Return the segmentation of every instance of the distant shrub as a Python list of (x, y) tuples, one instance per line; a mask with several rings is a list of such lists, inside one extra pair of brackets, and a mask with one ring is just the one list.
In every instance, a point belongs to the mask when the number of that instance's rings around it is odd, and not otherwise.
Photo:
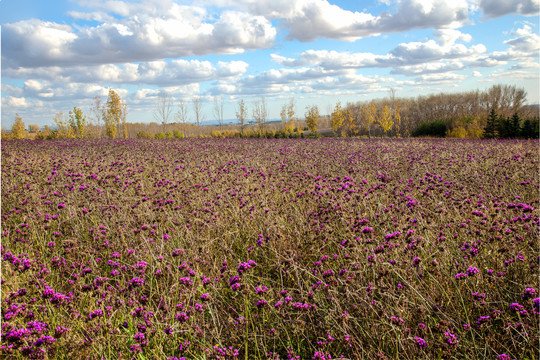
[(150, 139), (154, 137), (153, 134), (145, 131), (139, 131), (136, 136), (138, 137), (136, 138), (142, 139), (146, 138)]
[(436, 137), (445, 137), (447, 132), (448, 128), (447, 124), (442, 120), (437, 120), (430, 122), (424, 122), (417, 126), (411, 133), (411, 137), (421, 137), (425, 136)]
[(184, 133), (178, 130), (174, 130), (173, 133), (174, 138), (176, 139), (185, 138), (185, 137)]

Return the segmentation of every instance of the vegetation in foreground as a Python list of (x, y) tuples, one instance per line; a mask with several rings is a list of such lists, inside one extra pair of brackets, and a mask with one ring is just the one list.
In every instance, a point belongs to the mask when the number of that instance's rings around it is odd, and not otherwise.
[(175, 140), (115, 140), (2, 141), (2, 268), (2, 323), (1, 358), (108, 359), (256, 359), (400, 358), (405, 359), (536, 359), (539, 351), (538, 315), (539, 178), (538, 141), (514, 141), (299, 139), (183, 139)]

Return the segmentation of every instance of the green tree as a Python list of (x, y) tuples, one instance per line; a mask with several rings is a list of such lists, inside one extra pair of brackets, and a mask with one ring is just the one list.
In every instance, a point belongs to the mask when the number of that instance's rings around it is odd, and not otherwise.
[(521, 124), (521, 120), (517, 112), (515, 112), (512, 117), (511, 119), (512, 123), (512, 129), (511, 127), (512, 136), (513, 138), (517, 138), (520, 137), (520, 133), (521, 127), (520, 122)]
[(12, 129), (13, 138), (16, 139), (24, 139), (26, 136), (25, 123), (23, 122), (21, 117), (17, 114), (16, 113), (14, 123)]
[(485, 125), (483, 137), (487, 139), (492, 139), (497, 137), (497, 132), (498, 116), (494, 108), (492, 108), (488, 117), (487, 120), (486, 127)]
[(307, 110), (305, 114), (305, 118), (307, 126), (311, 132), (315, 132), (317, 131), (318, 121), (320, 116), (318, 107), (317, 105), (307, 106)]
[(122, 119), (124, 110), (122, 106), (122, 102), (120, 97), (115, 90), (109, 89), (108, 100), (107, 98), (106, 104), (103, 110), (103, 118), (105, 122), (106, 133), (108, 137), (112, 139), (116, 138), (117, 129)]

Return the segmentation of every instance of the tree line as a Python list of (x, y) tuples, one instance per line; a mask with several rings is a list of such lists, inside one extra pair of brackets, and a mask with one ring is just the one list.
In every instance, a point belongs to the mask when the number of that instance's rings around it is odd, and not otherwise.
[[(400, 98), (392, 88), (387, 97), (369, 101), (350, 102), (343, 105), (339, 100), (325, 115), (321, 115), (319, 107), (315, 105), (307, 106), (302, 119), (295, 111), (296, 104), (293, 96), (283, 105), (280, 112), (281, 124), (269, 126), (267, 104), (264, 96), (252, 102), (251, 106), (242, 99), (238, 100), (235, 107), (236, 124), (225, 126), (223, 116), (224, 102), (222, 97), (214, 97), (213, 114), (218, 127), (201, 127), (204, 120), (203, 102), (199, 96), (192, 97), (191, 104), (181, 99), (175, 105), (173, 97), (165, 93), (159, 95), (153, 116), (157, 123), (146, 124), (126, 123), (127, 106), (115, 90), (110, 90), (106, 103), (101, 106), (101, 97), (96, 97), (90, 110), (91, 124), (81, 109), (76, 107), (66, 116), (61, 112), (54, 117), (55, 129), (47, 127), (40, 131), (38, 125), (29, 125), (29, 131), (37, 133), (36, 138), (103, 137), (116, 138), (119, 132), (125, 137), (180, 138), (186, 136), (258, 136), (293, 137), (307, 130), (311, 134), (348, 137), (354, 136), (381, 137), (435, 136), (465, 138), (525, 138), (538, 137), (538, 106), (525, 106), (526, 93), (524, 89), (509, 85), (495, 85), (484, 91), (477, 90), (452, 94), (443, 93), (411, 98)], [(1, 135), (24, 139), (25, 127), (18, 115), (11, 133)], [(190, 105), (193, 117), (188, 118)]]

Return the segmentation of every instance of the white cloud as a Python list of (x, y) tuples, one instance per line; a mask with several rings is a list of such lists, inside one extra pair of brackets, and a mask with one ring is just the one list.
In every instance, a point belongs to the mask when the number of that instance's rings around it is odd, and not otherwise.
[(472, 39), (472, 35), (463, 33), (458, 30), (454, 29), (438, 29), (434, 31), (434, 36), (438, 39), (440, 44), (444, 46), (446, 45), (450, 45), (454, 44), (458, 39), (465, 42), (470, 42)]
[[(243, 12), (223, 11), (217, 19), (206, 17), (202, 9), (194, 7), (182, 7), (176, 4), (169, 4), (164, 13), (153, 15), (160, 4), (156, 4), (151, 10), (120, 19), (104, 19), (99, 25), (74, 28), (70, 26), (34, 19), (3, 25), (3, 64), (6, 68), (52, 66), (70, 66), (158, 60), (196, 55), (241, 53), (249, 49), (267, 48), (273, 44), (277, 32), (268, 20), (262, 16), (253, 15)], [(137, 5), (118, 2), (108, 2), (100, 4), (110, 11), (113, 7), (120, 15), (132, 14)], [(83, 14), (75, 14), (81, 18)], [(151, 5), (146, 4), (145, 9)]]
[(395, 12), (385, 12), (374, 15), (366, 12), (350, 11), (344, 9), (325, 0), (215, 0), (209, 2), (221, 6), (235, 6), (255, 14), (278, 20), (283, 28), (288, 31), (287, 38), (303, 41), (312, 41), (318, 38), (327, 38), (351, 41), (384, 33), (392, 33), (414, 29), (429, 28), (451, 28), (460, 26), (469, 22), (469, 5), (466, 0), (456, 0), (452, 1), (440, 0), (398, 0)]
[(473, 77), (482, 77), (482, 74), (481, 73), (477, 71), (473, 71), (472, 74)]
[[(120, 65), (108, 64), (92, 66), (58, 67), (50, 67), (6, 69), (5, 74), (13, 78), (21, 78), (42, 79), (60, 84), (73, 82), (82, 83), (92, 83), (96, 82), (108, 84), (144, 84), (165, 86), (172, 85), (178, 85), (223, 79), (224, 78), (241, 76), (246, 72), (248, 64), (242, 61), (220, 62), (216, 66), (207, 61), (191, 60), (181, 60), (165, 61), (161, 60), (136, 64), (126, 64)], [(40, 86), (38, 80), (31, 80), (26, 86), (30, 89)]]
[[(24, 97), (18, 97), (10, 96), (6, 98), (5, 102), (7, 106), (18, 108), (25, 108), (29, 106), (29, 105)], [(1, 99), (4, 100), (4, 98)]]
[(503, 42), (506, 44), (510, 45), (512, 50), (514, 51), (532, 54), (537, 53), (540, 49), (540, 36), (537, 34), (532, 32), (532, 29), (530, 25), (525, 25), (511, 34), (517, 37), (511, 39)]
[(308, 50), (300, 54), (297, 59), (283, 57), (272, 53), (272, 60), (280, 65), (289, 67), (310, 66), (318, 66), (327, 71), (336, 71), (348, 69), (375, 68), (394, 67), (393, 73), (412, 74), (442, 72), (459, 70), (464, 67), (463, 62), (468, 62), (486, 53), (485, 45), (479, 44), (469, 47), (455, 42), (458, 38), (469, 39), (466, 35), (459, 32), (442, 33), (438, 32), (438, 37), (445, 37), (440, 44), (434, 41), (401, 43), (387, 54), (381, 55), (369, 53), (354, 53), (323, 50)]
[(454, 59), (482, 54), (486, 52), (486, 47), (483, 45), (475, 45), (469, 48), (462, 44), (454, 44), (446, 46), (442, 46), (431, 39), (426, 42), (412, 42), (398, 45), (395, 49), (391, 51), (391, 54), (400, 59), (406, 64), (411, 64), (432, 61), (442, 59)]
[(426, 74), (422, 75), (417, 79), (421, 82), (426, 83), (450, 83), (455, 84), (460, 81), (465, 79), (467, 77), (466, 75), (451, 73), (443, 73), (441, 74)]
[(483, 11), (484, 15), (488, 18), (494, 18), (513, 13), (528, 16), (534, 16), (540, 14), (540, 2), (537, 0), (479, 0), (479, 6)]
[(40, 91), (42, 88), (43, 90), (43, 85), (40, 81), (32, 79), (31, 79), (24, 81), (24, 88), (31, 91)]

